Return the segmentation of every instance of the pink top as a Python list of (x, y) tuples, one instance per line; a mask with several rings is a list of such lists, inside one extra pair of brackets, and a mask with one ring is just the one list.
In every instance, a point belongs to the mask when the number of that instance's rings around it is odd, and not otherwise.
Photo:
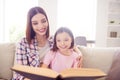
[(77, 63), (78, 63), (77, 59), (78, 55), (76, 52), (72, 51), (70, 56), (66, 56), (62, 54), (58, 51), (57, 52), (49, 51), (44, 58), (43, 63), (47, 65), (51, 65), (50, 66), (51, 69), (56, 71), (59, 72), (63, 70), (68, 68), (72, 68), (77, 67)]

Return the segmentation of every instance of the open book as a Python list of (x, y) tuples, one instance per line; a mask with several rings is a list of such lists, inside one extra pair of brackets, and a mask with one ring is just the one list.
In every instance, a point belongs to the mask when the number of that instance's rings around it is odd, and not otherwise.
[(66, 69), (59, 73), (57, 73), (57, 72), (50, 69), (46, 68), (33, 67), (20, 65), (16, 65), (11, 68), (11, 69), (16, 72), (26, 77), (27, 78), (31, 79), (32, 80), (81, 80), (79, 79), (86, 80), (90, 80), (103, 77), (107, 75), (106, 74), (100, 70), (99, 69), (87, 68), (74, 68)]

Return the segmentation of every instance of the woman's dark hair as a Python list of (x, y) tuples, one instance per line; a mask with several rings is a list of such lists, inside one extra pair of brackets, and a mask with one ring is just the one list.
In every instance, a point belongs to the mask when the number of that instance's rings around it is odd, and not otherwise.
[(56, 44), (56, 38), (57, 34), (65, 32), (68, 33), (72, 40), (70, 48), (73, 48), (74, 46), (74, 37), (72, 31), (66, 27), (60, 27), (56, 32), (54, 36), (54, 42), (52, 50), (55, 51), (59, 50), (58, 49), (57, 45)]
[(46, 38), (50, 37), (49, 36), (49, 23), (47, 15), (43, 8), (39, 7), (34, 7), (32, 8), (28, 11), (27, 18), (26, 33), (26, 38), (29, 44), (30, 44), (32, 39), (35, 38), (35, 33), (32, 26), (32, 21), (31, 20), (33, 16), (39, 13), (43, 14), (46, 18), (48, 22), (48, 27), (46, 33)]

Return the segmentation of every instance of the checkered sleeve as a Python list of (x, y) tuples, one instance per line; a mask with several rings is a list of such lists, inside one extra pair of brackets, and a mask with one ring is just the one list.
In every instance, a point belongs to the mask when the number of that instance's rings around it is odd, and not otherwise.
[[(18, 43), (16, 49), (16, 54), (15, 52), (16, 57), (15, 55), (16, 59), (15, 61), (16, 63), (15, 64), (27, 65), (27, 57), (26, 52), (27, 54), (26, 50), (25, 46), (26, 46), (24, 38), (23, 40), (20, 40), (22, 41)], [(23, 80), (24, 77), (19, 74), (15, 72), (13, 74), (13, 80)]]

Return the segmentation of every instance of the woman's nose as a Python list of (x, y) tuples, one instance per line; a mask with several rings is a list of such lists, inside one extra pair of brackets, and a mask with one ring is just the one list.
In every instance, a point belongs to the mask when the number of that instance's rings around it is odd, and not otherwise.
[(41, 27), (39, 28), (44, 27), (42, 23), (39, 23), (38, 26)]

